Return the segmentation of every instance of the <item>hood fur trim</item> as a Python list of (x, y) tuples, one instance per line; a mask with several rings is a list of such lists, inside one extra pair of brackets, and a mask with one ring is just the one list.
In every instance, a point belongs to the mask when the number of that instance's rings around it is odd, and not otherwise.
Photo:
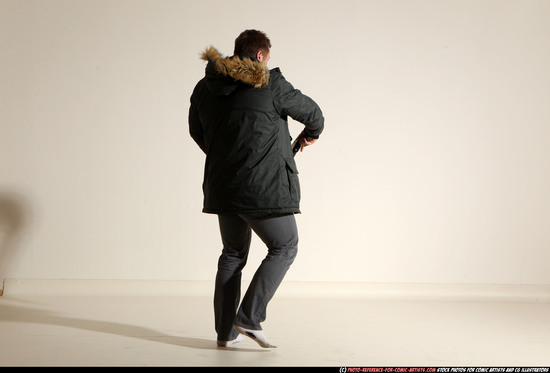
[(238, 81), (245, 83), (254, 87), (259, 88), (267, 86), (269, 82), (269, 71), (266, 65), (261, 62), (247, 58), (242, 58), (238, 56), (229, 57), (225, 57), (215, 48), (211, 46), (206, 49), (201, 55), (201, 59), (213, 63), (217, 72), (223, 75), (228, 76)]

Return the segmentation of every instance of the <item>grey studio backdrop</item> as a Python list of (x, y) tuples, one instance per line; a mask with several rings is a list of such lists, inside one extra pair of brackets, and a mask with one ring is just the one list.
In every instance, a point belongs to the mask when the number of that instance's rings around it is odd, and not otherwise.
[[(198, 53), (211, 44), (225, 55), (232, 55), (234, 38), (247, 27), (265, 31), (272, 40), (270, 67), (280, 67), (287, 80), (319, 103), (326, 117), (326, 129), (318, 143), (296, 156), (302, 185), (302, 214), (297, 217), (300, 235), (299, 253), (285, 280), (299, 282), (457, 284), (550, 284), (550, 2), (545, 0), (409, 0), (357, 1), (281, 0), (277, 1), (167, 0), (0, 0), (0, 267), (2, 279), (174, 280), (213, 281), (221, 247), (216, 216), (202, 214), (202, 177), (204, 156), (188, 135), (187, 113), (191, 91), (205, 70)], [(256, 237), (244, 278), (249, 279), (266, 250)], [(290, 130), (295, 136), (303, 126), (291, 120)]]

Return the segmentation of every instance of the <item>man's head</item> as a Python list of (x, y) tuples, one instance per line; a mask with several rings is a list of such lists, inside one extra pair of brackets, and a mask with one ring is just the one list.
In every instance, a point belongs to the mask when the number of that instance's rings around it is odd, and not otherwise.
[(235, 42), (234, 55), (244, 56), (245, 55), (253, 56), (266, 65), (270, 57), (271, 42), (265, 33), (257, 30), (250, 29), (244, 31), (236, 38)]

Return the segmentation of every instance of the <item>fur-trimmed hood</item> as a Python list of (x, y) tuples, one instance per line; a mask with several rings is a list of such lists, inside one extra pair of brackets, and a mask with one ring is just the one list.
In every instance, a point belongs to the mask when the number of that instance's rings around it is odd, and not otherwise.
[(266, 65), (259, 61), (251, 58), (237, 56), (225, 57), (215, 48), (210, 45), (201, 55), (201, 59), (209, 62), (218, 74), (229, 77), (237, 81), (259, 88), (267, 86), (269, 82), (269, 77), (270, 73)]

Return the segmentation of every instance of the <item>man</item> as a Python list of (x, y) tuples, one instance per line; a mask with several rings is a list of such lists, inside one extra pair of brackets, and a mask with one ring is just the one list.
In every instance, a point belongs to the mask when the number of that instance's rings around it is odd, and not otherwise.
[[(190, 135), (206, 155), (203, 185), (204, 199), (203, 212), (217, 214), (223, 247), (218, 263), (214, 297), (215, 325), (218, 346), (230, 346), (242, 340), (241, 334), (249, 337), (265, 348), (277, 347), (262, 331), (261, 324), (266, 319), (266, 308), (297, 254), (298, 234), (294, 214), (299, 213), (300, 190), (297, 169), (293, 156), (287, 119), (288, 116), (304, 124), (305, 128), (298, 137), (302, 149), (316, 142), (324, 127), (324, 118), (318, 105), (286, 81), (278, 68), (269, 70), (267, 66), (270, 56), (271, 42), (264, 32), (247, 29), (236, 38), (233, 57), (224, 57), (213, 47), (207, 48), (201, 58), (207, 62), (205, 77), (198, 82), (190, 99), (189, 122)], [(251, 230), (267, 245), (268, 253), (257, 270), (239, 306), (240, 298), (241, 272), (246, 263), (251, 241)]]

